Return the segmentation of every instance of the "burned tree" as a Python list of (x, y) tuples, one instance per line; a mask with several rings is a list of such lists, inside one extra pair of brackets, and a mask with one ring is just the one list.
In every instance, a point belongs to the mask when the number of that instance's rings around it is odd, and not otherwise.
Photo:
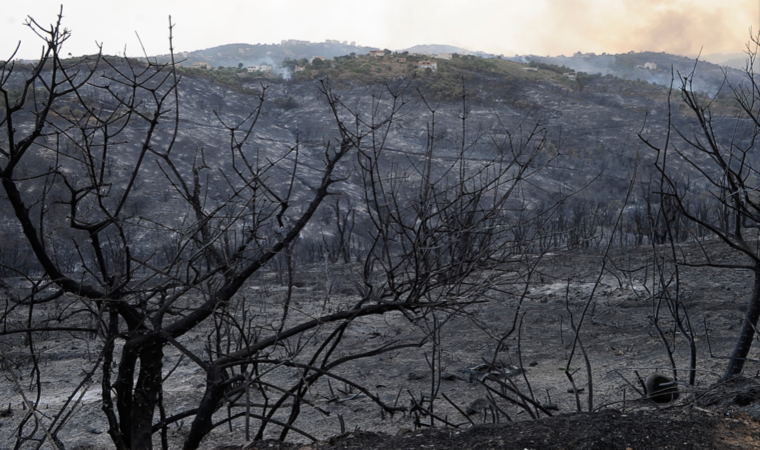
[[(742, 269), (753, 274), (753, 287), (739, 335), (722, 378), (730, 378), (741, 373), (755, 337), (760, 310), (760, 255), (757, 230), (760, 223), (760, 200), (758, 178), (759, 163), (757, 145), (760, 134), (760, 112), (757, 105), (760, 100), (760, 87), (754, 70), (758, 40), (756, 36), (748, 47), (748, 60), (743, 79), (739, 82), (731, 82), (727, 73), (724, 85), (716, 95), (709, 95), (699, 91), (694, 84), (694, 72), (698, 69), (696, 64), (691, 73), (677, 75), (671, 94), (680, 97), (680, 102), (671, 101), (670, 106), (678, 104), (679, 108), (671, 108), (667, 124), (668, 133), (663, 143), (654, 142), (643, 133), (639, 136), (656, 154), (655, 167), (658, 173), (656, 191), (660, 198), (659, 212), (651, 217), (661, 226), (661, 236), (674, 243), (690, 239), (700, 245), (705, 235), (712, 236), (725, 244), (728, 249), (743, 257), (743, 261), (729, 263), (715, 259), (702, 247), (701, 258), (688, 258), (678, 251), (672, 252), (677, 264), (719, 268), (729, 270)], [(717, 111), (732, 108), (731, 115), (722, 114)]]
[[(0, 126), (0, 174), (7, 204), (35, 266), (3, 267), (26, 280), (30, 289), (7, 296), (0, 336), (22, 335), (34, 362), (39, 340), (56, 333), (100, 342), (99, 352), (85, 377), (52, 421), (29, 415), (17, 429), (18, 446), (56, 438), (90, 379), (98, 381), (109, 434), (116, 449), (149, 449), (157, 439), (167, 449), (167, 428), (185, 419), (193, 420), (184, 437), (184, 449), (196, 449), (211, 430), (238, 420), (257, 423), (256, 439), (274, 426), (282, 440), (292, 431), (314, 439), (295, 424), (303, 407), (320, 408), (308, 400), (308, 390), (323, 379), (336, 380), (366, 395), (386, 414), (404, 409), (384, 402), (361, 383), (339, 373), (339, 367), (361, 359), (424, 344), (425, 337), (412, 342), (394, 341), (359, 350), (345, 344), (346, 329), (357, 319), (397, 312), (416, 324), (435, 313), (460, 313), (496, 284), (505, 264), (516, 262), (512, 219), (519, 211), (523, 228), (529, 215), (514, 192), (541, 167), (535, 161), (546, 140), (539, 123), (520, 140), (505, 140), (491, 157), (471, 159), (465, 140), (466, 113), (462, 115), (463, 139), (453, 158), (437, 160), (433, 131), (424, 154), (404, 169), (387, 157), (385, 142), (410, 99), (408, 82), (384, 86), (363, 115), (343, 102), (325, 79), (316, 83), (332, 122), (321, 149), (307, 148), (298, 140), (265, 148), (253, 143), (266, 102), (266, 86), (248, 97), (256, 100), (246, 114), (216, 112), (216, 131), (227, 135), (210, 146), (191, 142), (183, 130), (191, 126), (183, 116), (183, 74), (175, 61), (163, 64), (97, 55), (78, 59), (64, 59), (62, 48), (70, 33), (62, 27), (60, 20), (47, 30), (30, 18), (29, 25), (46, 43), (41, 59), (32, 66), (3, 63), (0, 70)], [(246, 302), (246, 289), (261, 283), (260, 274), (304, 236), (328, 196), (346, 195), (351, 181), (362, 187), (350, 204), (366, 221), (357, 275), (359, 288), (347, 307), (313, 309), (314, 314), (296, 313), (289, 289), (277, 319), (261, 321)], [(194, 364), (205, 374), (205, 384), (195, 406), (183, 410), (167, 401), (164, 388), (182, 361)], [(349, 263), (355, 217), (337, 209), (341, 236), (335, 253)], [(169, 350), (179, 356), (175, 366), (163, 365)], [(30, 377), (39, 382), (43, 368), (35, 363)], [(263, 405), (248, 401), (253, 390), (263, 398)], [(272, 376), (286, 369), (297, 375), (288, 379)], [(42, 388), (37, 382), (37, 403)]]

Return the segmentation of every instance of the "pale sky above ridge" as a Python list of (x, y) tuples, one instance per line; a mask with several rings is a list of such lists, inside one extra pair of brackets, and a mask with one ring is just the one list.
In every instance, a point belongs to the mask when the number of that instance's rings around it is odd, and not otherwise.
[[(64, 26), (73, 32), (64, 52), (77, 56), (97, 52), (96, 42), (102, 43), (106, 54), (121, 54), (125, 48), (129, 56), (142, 55), (136, 31), (150, 55), (168, 53), (168, 16), (174, 23), (174, 46), (176, 51), (191, 51), (232, 43), (265, 44), (278, 43), (285, 38), (322, 42), (327, 39), (355, 42), (359, 45), (397, 50), (419, 44), (444, 44), (497, 54), (571, 55), (576, 52), (615, 53), (650, 50), (686, 55), (743, 52), (750, 36), (750, 26), (755, 34), (760, 23), (760, 0), (379, 0), (367, 1), (345, 0), (261, 0), (257, 1), (137, 0), (128, 1), (98, 0), (66, 0), (64, 4)], [(62, 0), (8, 1), (0, 9), (0, 61), (9, 58), (20, 40), (22, 45), (16, 58), (32, 59), (38, 56), (42, 43), (23, 23), (29, 15), (46, 26), (55, 21)]]

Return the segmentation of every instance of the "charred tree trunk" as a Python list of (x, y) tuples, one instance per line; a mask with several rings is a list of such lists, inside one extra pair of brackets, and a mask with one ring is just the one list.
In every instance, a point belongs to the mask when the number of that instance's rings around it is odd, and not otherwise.
[(163, 350), (161, 344), (147, 346), (140, 354), (140, 371), (133, 396), (133, 411), (131, 432), (132, 438), (132, 449), (152, 449), (152, 433), (153, 420), (161, 387)]
[(760, 315), (760, 263), (756, 265), (754, 272), (754, 282), (753, 289), (746, 313), (743, 322), (741, 331), (722, 379), (727, 379), (740, 374), (750, 350), (756, 333), (756, 329)]
[(207, 386), (203, 397), (199, 405), (198, 411), (192, 423), (190, 431), (185, 440), (183, 447), (184, 450), (193, 450), (197, 449), (203, 439), (213, 428), (212, 417), (224, 395), (224, 387), (220, 369), (212, 365), (207, 370)]
[(114, 409), (113, 400), (111, 393), (113, 387), (111, 383), (111, 372), (113, 361), (114, 344), (118, 333), (118, 325), (119, 317), (115, 307), (111, 305), (108, 309), (109, 316), (108, 337), (104, 351), (103, 376), (101, 385), (102, 391), (102, 409), (108, 419), (109, 427), (108, 432), (115, 445), (117, 450), (128, 450), (119, 422)]
[[(128, 343), (125, 347), (120, 367), (118, 381), (114, 384), (117, 394), (117, 403), (121, 433), (121, 437), (126, 448), (135, 449), (152, 449), (152, 431), (153, 419), (158, 399), (158, 394), (161, 387), (163, 350), (161, 344), (154, 344), (139, 350), (132, 348)], [(135, 368), (138, 358), (140, 363), (139, 376), (134, 384)]]

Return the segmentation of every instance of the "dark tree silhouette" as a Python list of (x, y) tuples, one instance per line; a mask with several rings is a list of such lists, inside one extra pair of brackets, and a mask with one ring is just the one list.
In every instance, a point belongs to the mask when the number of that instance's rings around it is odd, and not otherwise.
[[(657, 190), (660, 196), (660, 207), (655, 219), (659, 231), (657, 236), (677, 243), (691, 238), (700, 245), (705, 235), (711, 235), (745, 258), (743, 263), (727, 263), (711, 258), (707, 251), (703, 251), (700, 258), (688, 258), (679, 252), (673, 252), (678, 264), (749, 270), (754, 276), (753, 288), (739, 335), (723, 376), (728, 379), (741, 373), (755, 336), (760, 312), (760, 251), (758, 247), (758, 231), (760, 224), (760, 200), (758, 178), (759, 163), (757, 146), (760, 135), (760, 87), (754, 71), (758, 40), (755, 36), (748, 46), (748, 62), (742, 82), (731, 83), (728, 77), (718, 94), (710, 95), (700, 92), (694, 84), (694, 73), (698, 69), (696, 63), (693, 72), (674, 76), (675, 88), (671, 87), (671, 94), (680, 97), (680, 105), (692, 121), (680, 120), (681, 115), (672, 109), (667, 122), (668, 132), (664, 142), (656, 143), (640, 132), (640, 137), (656, 154), (655, 167), (659, 173)], [(733, 117), (722, 115), (716, 111), (729, 105), (739, 112)]]
[[(214, 111), (227, 140), (210, 149), (184, 145), (182, 75), (174, 59), (166, 65), (100, 55), (65, 60), (63, 47), (70, 34), (61, 24), (62, 11), (57, 23), (45, 28), (30, 18), (28, 24), (46, 44), (38, 62), (30, 66), (7, 62), (0, 64), (0, 183), (34, 265), (4, 267), (33, 286), (21, 297), (7, 297), (0, 336), (25, 335), (29, 353), (36, 362), (36, 342), (53, 334), (100, 341), (99, 355), (61, 410), (50, 421), (31, 413), (17, 429), (17, 443), (54, 441), (90, 380), (98, 380), (109, 434), (117, 449), (150, 449), (156, 439), (167, 449), (167, 426), (191, 418), (183, 448), (196, 449), (211, 430), (235, 420), (258, 423), (255, 438), (262, 438), (267, 427), (278, 427), (281, 440), (292, 431), (314, 439), (295, 424), (303, 405), (314, 407), (306, 395), (310, 387), (324, 378), (340, 381), (363, 393), (388, 414), (404, 408), (386, 404), (362, 384), (343, 375), (336, 369), (356, 360), (423, 344), (426, 338), (412, 342), (394, 341), (361, 350), (344, 343), (346, 330), (355, 319), (398, 311), (415, 324), (436, 313), (459, 314), (495, 285), (500, 272), (518, 256), (512, 218), (519, 214), (522, 228), (531, 216), (514, 192), (540, 168), (535, 162), (546, 141), (540, 123), (526, 133), (522, 141), (504, 141), (492, 159), (471, 159), (465, 142), (467, 114), (462, 114), (462, 145), (441, 168), (432, 131), (425, 154), (406, 168), (393, 164), (385, 153), (385, 142), (409, 100), (407, 82), (387, 86), (364, 115), (344, 104), (325, 79), (316, 83), (333, 121), (321, 152), (321, 161), (302, 162), (302, 147), (297, 140), (286, 148), (262, 149), (250, 144), (267, 95), (261, 88), (250, 111), (242, 116)], [(350, 202), (334, 202), (339, 234), (332, 255), (350, 263), (354, 215), (341, 208), (350, 206), (364, 214), (363, 245), (358, 263), (360, 286), (349, 307), (333, 311), (324, 308), (312, 317), (294, 313), (289, 289), (277, 321), (260, 322), (247, 304), (244, 289), (261, 282), (256, 276), (294, 247), (329, 196), (341, 195), (351, 177), (359, 182), (363, 193)], [(177, 368), (163, 366), (168, 350), (201, 369), (207, 379), (199, 402), (186, 410), (167, 402), (164, 389)], [(40, 364), (33, 364), (38, 396), (24, 401), (35, 412), (41, 395)], [(263, 406), (248, 401), (253, 389), (265, 399)], [(272, 377), (286, 369), (299, 375), (294, 378)], [(198, 337), (206, 339), (201, 349), (193, 342)]]

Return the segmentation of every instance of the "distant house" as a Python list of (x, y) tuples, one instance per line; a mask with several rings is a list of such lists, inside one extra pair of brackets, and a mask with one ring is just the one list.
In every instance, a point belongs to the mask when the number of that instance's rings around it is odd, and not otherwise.
[(294, 71), (295, 72), (300, 72), (305, 70), (306, 68), (307, 67), (296, 65), (295, 64)]
[(247, 72), (251, 73), (254, 72), (261, 72), (268, 73), (272, 71), (272, 67), (269, 65), (264, 64), (266, 65), (252, 65), (247, 67)]
[(433, 61), (426, 60), (424, 61), (420, 61), (418, 64), (418, 69), (422, 69), (422, 70), (430, 68), (433, 72), (437, 70), (437, 63)]
[(397, 62), (402, 63), (406, 62), (406, 58), (399, 58), (398, 57)]
[(435, 55), (433, 55), (433, 56), (438, 59), (450, 60), (453, 58), (453, 54), (451, 53), (439, 53)]
[(656, 63), (650, 62), (648, 62), (643, 65), (637, 65), (634, 67), (650, 70), (655, 70), (658, 68), (657, 67)]
[(207, 62), (195, 62), (193, 65), (194, 68), (198, 68), (208, 70), (212, 69), (211, 68), (211, 64)]
[(370, 56), (381, 57), (385, 55), (385, 51), (383, 50), (372, 50), (374, 51), (370, 51), (369, 54)]

